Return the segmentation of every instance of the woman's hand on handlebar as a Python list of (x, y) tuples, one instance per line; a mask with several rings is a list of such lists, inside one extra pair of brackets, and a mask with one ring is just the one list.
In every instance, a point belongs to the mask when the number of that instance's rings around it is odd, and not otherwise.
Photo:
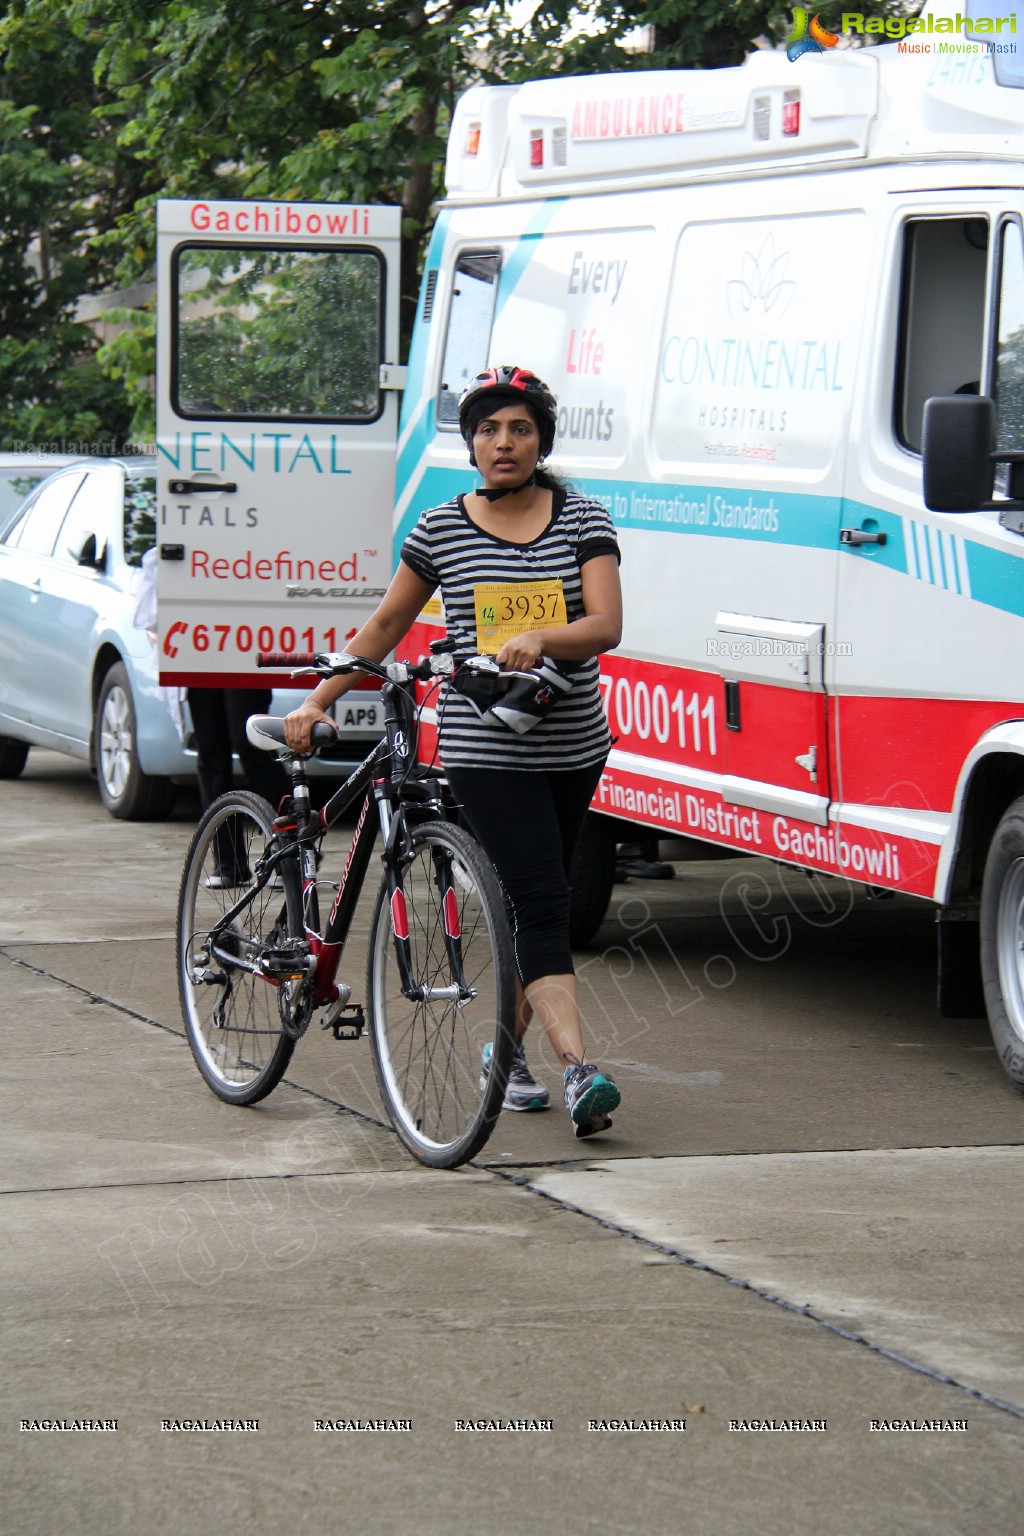
[(311, 747), (310, 734), (315, 723), (323, 719), (334, 728), (334, 723), (324, 710), (308, 697), (299, 707), (284, 717), (283, 725), (286, 744), (291, 751), (307, 755)]

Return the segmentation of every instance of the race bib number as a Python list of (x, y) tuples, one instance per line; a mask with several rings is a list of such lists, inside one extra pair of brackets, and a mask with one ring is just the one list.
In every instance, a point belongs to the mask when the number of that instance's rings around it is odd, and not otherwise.
[(528, 631), (565, 625), (567, 621), (563, 582), (560, 578), (544, 582), (517, 582), (477, 584), (474, 588), (477, 646), (481, 654), (496, 654), (505, 642)]

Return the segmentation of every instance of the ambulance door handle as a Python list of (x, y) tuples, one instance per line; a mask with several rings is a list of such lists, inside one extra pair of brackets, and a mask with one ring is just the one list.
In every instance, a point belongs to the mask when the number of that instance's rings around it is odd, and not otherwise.
[(174, 479), (169, 482), (169, 494), (190, 496), (217, 492), (230, 493), (237, 493), (237, 483), (229, 483), (219, 484), (214, 482)]
[(887, 534), (883, 531), (867, 531), (863, 529), (843, 528), (840, 531), (840, 539), (841, 543), (854, 546), (869, 545), (884, 546), (887, 542)]

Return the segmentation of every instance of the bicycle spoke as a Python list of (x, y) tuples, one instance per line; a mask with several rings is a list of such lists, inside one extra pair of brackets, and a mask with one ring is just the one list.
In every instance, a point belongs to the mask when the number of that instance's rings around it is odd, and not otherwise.
[[(511, 1036), (512, 988), (510, 955), (504, 912), (494, 876), (476, 845), (459, 830), (439, 824), (417, 830), (413, 840), (413, 856), (400, 875), (407, 919), (411, 974), (418, 996), (404, 995), (384, 888), (378, 900), (371, 938), (370, 974), (371, 1034), (382, 1093), (398, 1131), (417, 1157), (440, 1166), (452, 1166), (474, 1154), (489, 1133), (497, 1112), (493, 1079), (480, 1077), (484, 1046)], [(448, 886), (456, 893), (459, 939), (451, 940), (445, 930), (444, 901)], [(503, 1078), (506, 1053), (502, 1045), (496, 1071)], [(450, 995), (458, 982), (463, 983), (463, 996)], [(463, 870), (464, 879), (452, 878), (453, 866)], [(444, 879), (437, 880), (438, 858)]]
[[(284, 889), (267, 886), (255, 889), (254, 873), (273, 834), (273, 811), (257, 797), (239, 791), (216, 802), (200, 822), (185, 867), (178, 916), (179, 988), (187, 1032), (199, 1069), (217, 1094), (234, 1102), (253, 1102), (271, 1090), (284, 1071), (294, 1045), (282, 1014), (283, 988), (298, 984), (272, 980), (257, 970), (268, 947), (301, 930), (297, 887), (292, 899)], [(296, 883), (298, 877), (288, 869), (286, 886)]]

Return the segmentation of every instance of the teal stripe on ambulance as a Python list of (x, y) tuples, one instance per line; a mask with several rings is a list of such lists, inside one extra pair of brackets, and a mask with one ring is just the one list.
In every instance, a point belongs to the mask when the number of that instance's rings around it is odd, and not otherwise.
[[(535, 242), (542, 237), (565, 202), (566, 198), (554, 198), (540, 204), (527, 223), (518, 243), (502, 267), (495, 311), (496, 319), (513, 293), (536, 250)], [(524, 366), (530, 366), (527, 359), (492, 359), (496, 363), (520, 363)]]
[(396, 565), (403, 542), (423, 511), (431, 507), (441, 505), (458, 495), (470, 492), (478, 481), (467, 460), (466, 468), (462, 470), (433, 467), (426, 470), (413, 501), (403, 514), (394, 532), (394, 550)]
[[(733, 487), (666, 486), (578, 477), (571, 483), (608, 506), (617, 528), (731, 538), (808, 548), (839, 549), (840, 505), (838, 498), (761, 491), (744, 494)], [(966, 537), (881, 508), (845, 501), (842, 505), (842, 526), (860, 527), (868, 518), (888, 536), (885, 546), (842, 547), (843, 558), (868, 560), (899, 574), (1018, 617), (1024, 617), (1024, 538), (1019, 553), (994, 549)], [(397, 536), (396, 552), (421, 511), (473, 488), (474, 475), (467, 470), (431, 468), (424, 475), (415, 507), (408, 508)], [(747, 525), (726, 522), (726, 507), (748, 508)], [(651, 513), (660, 504), (660, 517)]]
[[(840, 498), (730, 487), (659, 485), (585, 478), (579, 487), (606, 503), (617, 527), (704, 536), (751, 539), (760, 542), (826, 550), (841, 548), (843, 557), (867, 560), (919, 582), (1015, 616), (1024, 617), (1024, 537), (1019, 548), (1001, 550), (969, 537), (968, 514), (958, 521), (961, 533), (912, 516)], [(858, 528), (867, 523), (887, 535), (886, 545), (840, 546), (839, 526)]]
[[(407, 369), (407, 380), (402, 405), (400, 425), (400, 440), (424, 395), (426, 360), (430, 330), (423, 322), (423, 310), (426, 288), (426, 274), (441, 267), (450, 214), (442, 209), (434, 225), (427, 253)], [(435, 398), (432, 394), (400, 452), (396, 467), (396, 500), (435, 434)]]

